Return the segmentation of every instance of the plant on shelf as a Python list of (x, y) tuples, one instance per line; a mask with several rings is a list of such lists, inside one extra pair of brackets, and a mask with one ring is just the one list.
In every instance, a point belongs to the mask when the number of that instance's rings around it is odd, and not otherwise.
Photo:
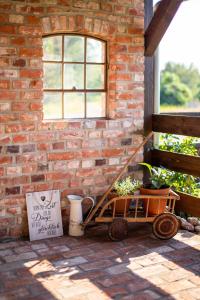
[[(139, 181), (131, 178), (130, 176), (129, 176), (124, 179), (117, 181), (114, 185), (114, 187), (108, 198), (110, 200), (116, 197), (121, 197), (126, 196), (133, 195), (135, 191), (137, 191), (140, 187), (141, 185)], [(123, 213), (125, 208), (125, 202), (123, 198), (121, 199), (116, 201), (116, 206), (115, 208), (116, 212), (121, 213)], [(127, 201), (126, 210), (128, 211), (131, 201), (131, 199), (127, 199)]]
[[(140, 188), (140, 193), (143, 195), (166, 196), (168, 196), (170, 191), (170, 175), (168, 171), (166, 169), (162, 168), (153, 167), (149, 164), (145, 163), (141, 163), (139, 164), (148, 168), (150, 174), (150, 178), (149, 179), (150, 183)], [(145, 210), (147, 209), (147, 205), (148, 205), (148, 213), (150, 216), (163, 213), (165, 210), (167, 202), (167, 199), (154, 199), (149, 198), (149, 205), (148, 200), (144, 200), (144, 206)]]

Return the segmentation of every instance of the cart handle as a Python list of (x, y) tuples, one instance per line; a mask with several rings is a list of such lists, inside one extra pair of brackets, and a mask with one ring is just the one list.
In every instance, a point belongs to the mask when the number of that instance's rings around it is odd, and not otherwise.
[(176, 198), (176, 200), (180, 200), (180, 196), (174, 191), (171, 189), (170, 190), (169, 196), (170, 195), (171, 196), (175, 196)]

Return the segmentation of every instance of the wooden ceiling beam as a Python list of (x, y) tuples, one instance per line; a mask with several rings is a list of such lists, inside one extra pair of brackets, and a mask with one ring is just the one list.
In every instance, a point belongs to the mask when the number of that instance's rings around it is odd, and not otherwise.
[(157, 7), (151, 20), (149, 25), (146, 30), (145, 35), (145, 56), (153, 56), (153, 55), (161, 40), (168, 28), (172, 20), (175, 15), (181, 4), (181, 3), (186, 0), (161, 0), (157, 5)]

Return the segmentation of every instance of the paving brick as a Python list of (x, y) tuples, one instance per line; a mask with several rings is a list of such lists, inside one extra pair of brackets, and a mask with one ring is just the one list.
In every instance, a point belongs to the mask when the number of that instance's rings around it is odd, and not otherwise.
[(82, 264), (87, 263), (87, 260), (84, 258), (80, 256), (78, 258), (78, 256), (73, 258), (67, 259), (65, 259), (54, 262), (53, 266), (54, 265), (56, 267), (65, 267), (65, 266), (69, 267)]
[(196, 288), (196, 286), (192, 283), (189, 281), (185, 279), (183, 279), (181, 280), (165, 284), (160, 286), (161, 289), (166, 292), (172, 294), (174, 294), (178, 292), (183, 291), (187, 289)]
[(37, 254), (34, 252), (26, 252), (28, 253), (23, 253), (16, 255), (11, 255), (4, 258), (6, 261), (7, 262), (12, 262), (26, 260), (37, 258)]

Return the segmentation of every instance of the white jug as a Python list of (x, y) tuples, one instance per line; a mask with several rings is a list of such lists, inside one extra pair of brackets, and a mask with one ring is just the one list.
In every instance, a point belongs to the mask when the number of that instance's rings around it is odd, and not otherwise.
[(70, 210), (70, 214), (69, 231), (69, 235), (72, 236), (80, 236), (84, 235), (84, 231), (81, 225), (81, 224), (83, 221), (82, 207), (81, 205), (83, 200), (86, 199), (90, 199), (92, 202), (92, 206), (89, 213), (90, 213), (95, 204), (94, 199), (90, 197), (84, 197), (84, 198), (78, 195), (67, 195), (68, 200), (69, 200), (71, 205)]

